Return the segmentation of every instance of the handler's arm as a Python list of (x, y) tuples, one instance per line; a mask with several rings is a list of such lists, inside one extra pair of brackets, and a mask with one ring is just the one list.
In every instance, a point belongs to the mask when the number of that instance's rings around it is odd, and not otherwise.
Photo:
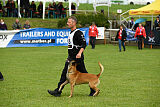
[(86, 47), (86, 41), (84, 36), (82, 32), (78, 32), (77, 36), (78, 34), (77, 38), (79, 42), (79, 44), (81, 47), (77, 55), (76, 54), (76, 58), (81, 58), (81, 56)]
[(81, 58), (81, 54), (83, 53), (84, 49), (85, 48), (81, 48), (79, 52), (76, 56), (76, 58)]

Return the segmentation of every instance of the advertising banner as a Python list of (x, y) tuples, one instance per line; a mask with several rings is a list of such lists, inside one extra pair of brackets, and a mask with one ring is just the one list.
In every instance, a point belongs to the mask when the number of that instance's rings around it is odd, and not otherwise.
[[(35, 29), (21, 30), (4, 31), (0, 31), (0, 47), (35, 47), (52, 46), (67, 46), (68, 44), (68, 36), (70, 32), (70, 29), (57, 29), (39, 28), (33, 28)], [(88, 35), (89, 29), (89, 28), (80, 28), (80, 29), (84, 34), (87, 43), (88, 45), (89, 39)]]
[(97, 27), (98, 31), (98, 37), (95, 38), (97, 39), (104, 39), (104, 34), (105, 28), (103, 27)]

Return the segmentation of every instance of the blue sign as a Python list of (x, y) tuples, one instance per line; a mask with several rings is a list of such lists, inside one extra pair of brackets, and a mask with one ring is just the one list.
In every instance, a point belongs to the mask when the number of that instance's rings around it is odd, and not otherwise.
[(127, 36), (126, 40), (131, 41), (136, 41), (137, 39), (138, 38), (134, 38), (135, 33), (136, 32), (129, 29), (126, 29)]
[[(67, 46), (68, 44), (68, 36), (70, 32), (70, 29), (56, 29), (40, 28), (35, 28), (33, 29), (21, 30), (21, 31), (15, 34), (8, 44), (7, 47), (34, 47), (51, 46)], [(80, 29), (84, 34), (87, 44), (88, 46), (89, 40), (88, 34), (89, 32), (89, 28), (80, 28)]]

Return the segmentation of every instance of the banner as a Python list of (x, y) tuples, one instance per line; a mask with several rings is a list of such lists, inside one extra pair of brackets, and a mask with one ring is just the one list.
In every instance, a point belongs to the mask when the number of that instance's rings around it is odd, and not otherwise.
[[(155, 29), (151, 31), (150, 29), (146, 29), (145, 27), (146, 31), (146, 35), (147, 35), (145, 40), (144, 38), (144, 43), (147, 44), (148, 44), (151, 45), (149, 44), (156, 45), (160, 45), (160, 31)], [(137, 38), (134, 38), (135, 33), (136, 32), (129, 29), (126, 29), (127, 34), (127, 38), (125, 38), (129, 41), (137, 41)]]
[(97, 39), (104, 39), (104, 34), (105, 28), (103, 27), (97, 27), (98, 31), (98, 37), (95, 38)]
[[(70, 32), (70, 29), (55, 29), (39, 28), (36, 28), (32, 29), (22, 30), (4, 31), (0, 31), (0, 47), (34, 47), (51, 46), (67, 46), (68, 44), (68, 36)], [(89, 39), (88, 35), (89, 31), (89, 28), (80, 28), (80, 29), (84, 34), (87, 44), (88, 46)]]
[(137, 39), (138, 38), (134, 38), (135, 33), (136, 32), (129, 29), (126, 29), (127, 36), (126, 40), (129, 41), (136, 41)]
[(159, 45), (160, 45), (160, 31), (155, 29), (153, 30), (146, 30), (146, 32), (147, 36), (145, 40), (145, 44)]

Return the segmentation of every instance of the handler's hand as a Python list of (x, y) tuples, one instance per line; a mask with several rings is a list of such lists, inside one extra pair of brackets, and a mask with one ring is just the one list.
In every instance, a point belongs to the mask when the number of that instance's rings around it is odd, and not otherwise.
[(81, 58), (81, 54), (78, 53), (76, 56), (76, 58)]

